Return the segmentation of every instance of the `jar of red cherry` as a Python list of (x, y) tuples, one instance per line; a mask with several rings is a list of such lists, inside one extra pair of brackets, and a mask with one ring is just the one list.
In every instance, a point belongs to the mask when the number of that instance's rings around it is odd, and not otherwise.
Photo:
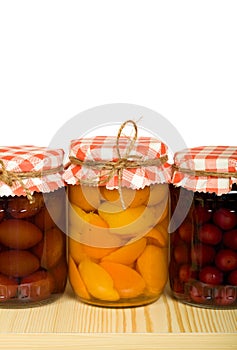
[(207, 308), (236, 308), (237, 304), (237, 147), (223, 146), (212, 147), (206, 146), (188, 149), (175, 153), (174, 160), (174, 168), (171, 187), (171, 208), (172, 218), (170, 224), (170, 256), (169, 273), (170, 285), (173, 296), (184, 303)]
[(0, 307), (11, 307), (15, 308), (35, 306), (54, 300), (64, 292), (67, 276), (65, 228), (65, 185), (61, 175), (62, 171), (63, 153), (61, 149), (49, 149), (41, 147), (27, 146), (17, 147), (0, 147)]

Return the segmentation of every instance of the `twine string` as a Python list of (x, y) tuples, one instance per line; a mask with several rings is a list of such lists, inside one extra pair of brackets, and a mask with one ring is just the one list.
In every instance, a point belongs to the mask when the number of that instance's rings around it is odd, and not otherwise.
[(173, 170), (178, 171), (185, 174), (189, 175), (198, 176), (206, 176), (222, 178), (228, 178), (232, 177), (237, 178), (237, 172), (222, 172), (214, 171), (196, 170), (192, 170), (187, 168), (183, 168), (175, 165), (172, 165)]
[(3, 182), (10, 187), (12, 187), (14, 183), (15, 182), (19, 182), (22, 188), (23, 188), (30, 203), (30, 204), (34, 203), (35, 200), (33, 196), (30, 191), (25, 184), (24, 185), (23, 179), (34, 178), (39, 178), (45, 175), (47, 175), (54, 174), (63, 170), (62, 166), (60, 166), (56, 168), (49, 169), (41, 171), (18, 172), (15, 172), (7, 170), (5, 165), (3, 161), (1, 159), (0, 162), (0, 167), (1, 165), (0, 174), (0, 181)]

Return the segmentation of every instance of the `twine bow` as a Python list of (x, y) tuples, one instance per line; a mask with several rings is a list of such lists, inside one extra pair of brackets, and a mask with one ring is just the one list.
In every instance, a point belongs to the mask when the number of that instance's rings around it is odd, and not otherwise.
[(0, 162), (0, 167), (1, 165), (0, 174), (0, 181), (3, 182), (10, 187), (12, 187), (14, 183), (18, 181), (25, 192), (30, 204), (34, 203), (35, 200), (31, 192), (24, 183), (23, 179), (40, 177), (58, 172), (62, 170), (62, 166), (55, 168), (42, 171), (19, 172), (15, 172), (7, 170), (5, 165), (3, 161), (1, 159)]
[[(91, 178), (84, 180), (78, 179), (82, 184), (91, 185), (102, 185), (107, 183), (112, 178), (117, 174), (118, 180), (118, 189), (120, 197), (121, 204), (123, 209), (126, 208), (123, 197), (122, 192), (122, 183), (123, 173), (124, 169), (133, 168), (145, 167), (152, 166), (160, 166), (165, 163), (168, 159), (168, 155), (155, 159), (142, 160), (142, 157), (131, 153), (134, 148), (135, 143), (137, 139), (138, 130), (136, 123), (132, 120), (127, 120), (121, 125), (117, 135), (116, 144), (116, 148), (118, 160), (114, 161), (107, 161), (81, 160), (75, 157), (71, 156), (69, 158), (72, 164), (83, 166), (101, 171), (100, 179), (96, 178)], [(123, 130), (127, 124), (132, 124), (134, 132), (133, 136), (128, 137), (129, 143), (126, 149), (124, 156), (122, 157), (120, 152), (119, 141)]]

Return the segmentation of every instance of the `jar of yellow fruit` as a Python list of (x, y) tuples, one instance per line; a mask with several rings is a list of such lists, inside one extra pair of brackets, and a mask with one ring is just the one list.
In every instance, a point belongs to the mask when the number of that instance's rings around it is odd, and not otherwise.
[[(68, 185), (68, 221), (69, 249), (68, 253), (69, 277), (70, 283), (75, 293), (81, 301), (94, 305), (112, 307), (129, 307), (145, 305), (157, 300), (163, 291), (167, 281), (168, 273), (168, 235), (167, 230), (169, 218), (169, 197), (168, 182), (170, 178), (170, 166), (167, 162), (167, 146), (157, 139), (150, 137), (137, 137), (138, 130), (136, 125), (133, 121), (129, 120), (120, 127), (117, 137), (111, 136), (97, 136), (93, 138), (84, 138), (71, 141), (70, 161), (63, 176)], [(134, 136), (122, 136), (122, 132), (130, 123), (133, 129)]]

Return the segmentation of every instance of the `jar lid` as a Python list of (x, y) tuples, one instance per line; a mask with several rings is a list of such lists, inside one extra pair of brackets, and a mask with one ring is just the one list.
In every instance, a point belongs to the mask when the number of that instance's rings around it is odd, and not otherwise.
[(177, 186), (181, 186), (189, 190), (203, 192), (215, 193), (219, 195), (229, 192), (233, 184), (237, 182), (237, 147), (233, 146), (199, 146), (201, 147), (188, 148), (178, 152), (174, 155), (174, 169), (171, 183)]
[(167, 146), (159, 140), (152, 137), (140, 137), (133, 140), (126, 136), (97, 136), (92, 138), (83, 138), (71, 141), (70, 152), (70, 163), (64, 173), (63, 177), (66, 182), (73, 185), (80, 183), (92, 186), (105, 186), (109, 189), (114, 189), (120, 186), (135, 189), (140, 189), (155, 183), (166, 183), (170, 181), (171, 173), (171, 167), (168, 161)]
[(5, 196), (20, 196), (22, 195), (30, 197), (33, 192), (39, 192), (46, 193), (51, 192), (61, 187), (66, 186), (62, 178), (63, 162), (64, 151), (61, 149), (49, 149), (45, 147), (40, 147), (25, 145), (23, 146), (14, 146), (0, 147), (0, 197)]

